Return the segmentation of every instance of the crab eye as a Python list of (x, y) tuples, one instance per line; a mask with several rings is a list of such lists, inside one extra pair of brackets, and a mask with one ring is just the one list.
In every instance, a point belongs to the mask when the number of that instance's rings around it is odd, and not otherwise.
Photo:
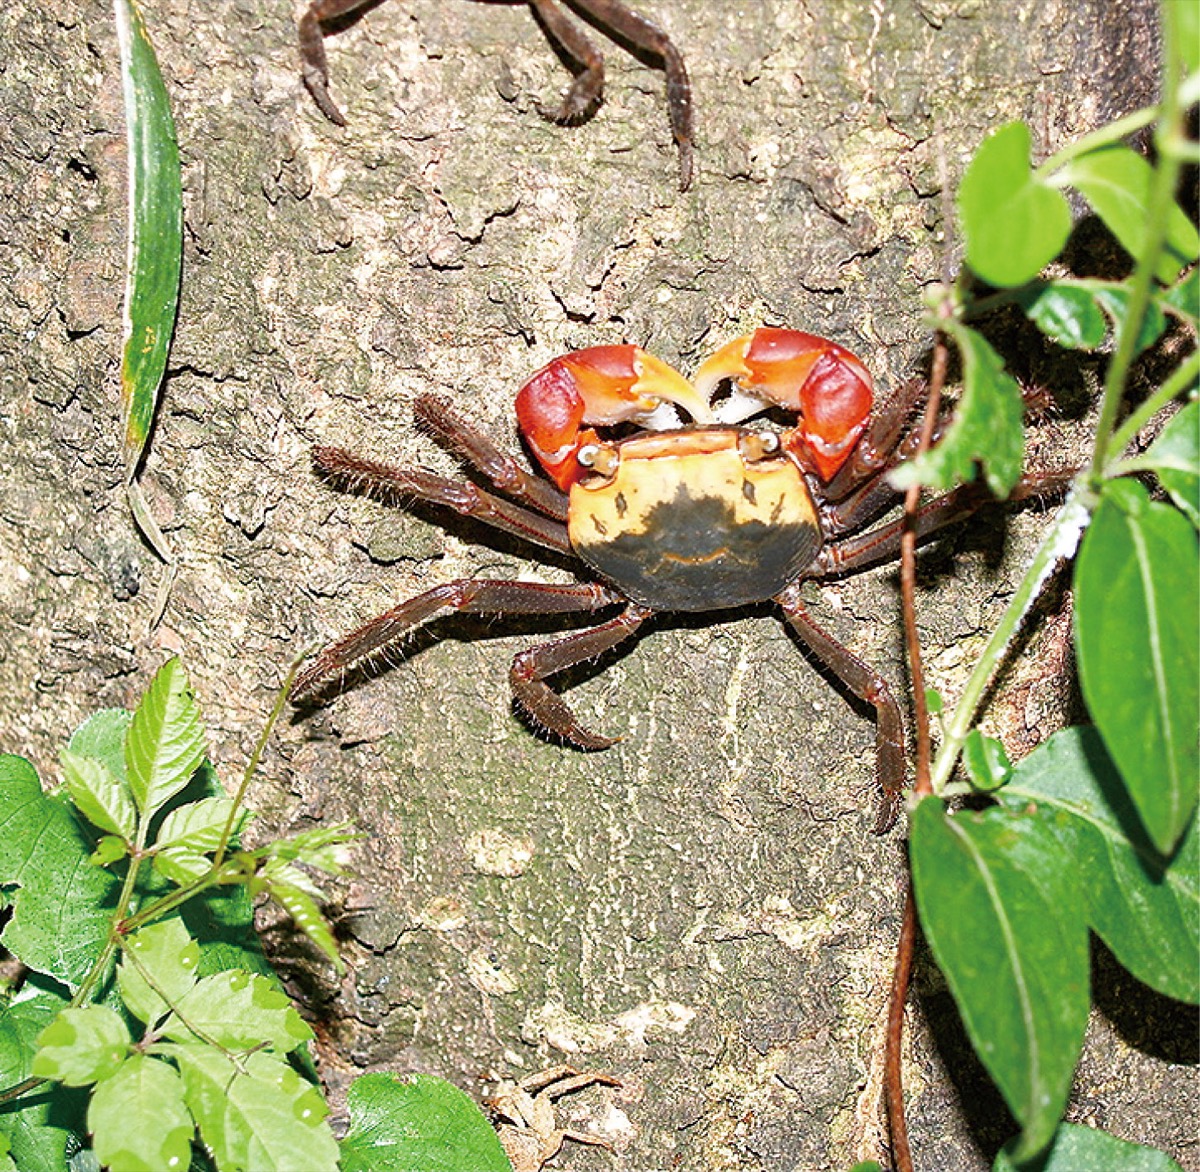
[(582, 446), (576, 454), (578, 464), (603, 477), (610, 477), (614, 475), (619, 463), (619, 454), (613, 446), (599, 443), (589, 443)]
[(740, 436), (738, 443), (739, 450), (743, 458), (750, 462), (755, 462), (775, 455), (779, 453), (781, 445), (780, 436), (775, 432), (767, 428), (747, 432)]

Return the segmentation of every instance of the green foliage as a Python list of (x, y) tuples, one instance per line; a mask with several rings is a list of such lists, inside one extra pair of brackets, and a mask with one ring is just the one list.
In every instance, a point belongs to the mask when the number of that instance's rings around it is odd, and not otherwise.
[(992, 1172), (1017, 1172), (1018, 1167), (1034, 1172), (1080, 1172), (1085, 1169), (1091, 1172), (1183, 1172), (1179, 1164), (1157, 1150), (1120, 1140), (1103, 1132), (1076, 1125), (1061, 1124), (1045, 1154), (1033, 1165), (1019, 1163), (1010, 1144), (998, 1154)]
[(347, 1099), (351, 1127), (341, 1143), (341, 1172), (405, 1172), (409, 1169), (438, 1172), (512, 1172), (497, 1135), (470, 1098), (445, 1080), (421, 1074), (403, 1080), (384, 1073), (362, 1076), (351, 1087)]
[(1126, 477), (1106, 483), (1081, 549), (1076, 570), (1076, 641), (1083, 692), (1090, 711), (1153, 842), (1164, 855), (1170, 853), (1194, 815), (1200, 766), (1195, 718), (1200, 706), (1200, 570), (1195, 529), (1175, 506), (1152, 501), (1143, 485)]
[[(266, 894), (297, 913), (297, 926), (336, 957), (333, 937), (318, 908), (322, 895), (308, 871), (338, 872), (348, 836), (344, 827), (322, 827), (245, 852), (231, 838), (246, 819), (238, 799), (222, 796), (205, 754), (202, 718), (179, 662), (170, 659), (158, 672), (135, 712), (100, 712), (78, 730), (61, 756), (66, 796), (45, 794), (32, 767), (19, 757), (0, 757), (0, 885), (16, 888), (3, 941), (21, 961), (47, 978), (30, 978), (18, 998), (0, 1008), (0, 1084), (31, 1092), (0, 1115), (0, 1169), (55, 1172), (102, 1165), (123, 1172), (189, 1167), (197, 1141), (217, 1170), (335, 1170), (340, 1159), (320, 1090), (300, 1072), (312, 1067), (305, 1050), (312, 1034), (267, 968), (252, 934), (252, 896)], [(350, 1094), (358, 1130), (358, 1166), (508, 1172), (494, 1129), (465, 1095), (438, 1079), (422, 1079), (396, 1090), (370, 1083)], [(388, 1165), (379, 1145), (414, 1163)], [(67, 1161), (91, 1136), (91, 1151)]]
[[(1050, 341), (1069, 350), (1109, 350), (1092, 461), (1080, 473), (951, 714), (938, 713), (944, 736), (932, 772), (933, 793), (912, 811), (910, 857), (920, 918), (934, 956), (947, 978), (973, 1045), (1023, 1130), (997, 1158), (996, 1170), (1168, 1169), (1168, 1157), (1086, 1129), (1061, 1125), (1088, 1012), (1088, 931), (1095, 932), (1128, 970), (1153, 989), (1182, 1001), (1200, 1002), (1200, 847), (1196, 828), (1200, 755), (1200, 409), (1195, 398), (1200, 359), (1189, 353), (1119, 421), (1132, 363), (1178, 320), (1196, 328), (1200, 237), (1172, 197), (1188, 146), (1182, 132), (1183, 90), (1195, 97), (1200, 77), (1183, 78), (1182, 60), (1195, 66), (1195, 5), (1164, 8), (1166, 79), (1163, 107), (1133, 115), (1032, 168), (1029, 131), (1019, 122), (1002, 128), (981, 145), (959, 188), (957, 207), (970, 269), (954, 287), (938, 289), (930, 321), (961, 354), (964, 383), (952, 422), (935, 449), (892, 476), (897, 486), (919, 483), (945, 490), (982, 472), (994, 492), (1008, 491), (1019, 465), (1020, 425), (1012, 416), (1013, 386), (1001, 358), (977, 330), (991, 308), (1014, 302)], [(1082, 691), (1095, 727), (1065, 730), (1013, 767), (1001, 743), (972, 727), (974, 714), (1024, 615), (1056, 563), (1077, 549), (1074, 632)], [(1074, 188), (1132, 258), (1133, 272), (1124, 280), (1042, 275), (1071, 230), (1061, 189)], [(1155, 165), (1122, 144), (1121, 136), (1158, 118)], [(1179, 398), (1185, 399), (1147, 451), (1124, 458), (1124, 449)], [(943, 799), (969, 790), (990, 794), (995, 804), (981, 811), (948, 813)], [(950, 779), (962, 755), (971, 784)], [(1135, 476), (1156, 476), (1165, 501)], [(1183, 28), (1192, 29), (1191, 58), (1181, 51)], [(979, 297), (980, 280), (1003, 291)]]
[(958, 200), (969, 265), (988, 283), (1002, 287), (1016, 286), (1031, 280), (1060, 252), (1071, 230), (1071, 215), (1067, 202), (1060, 192), (1035, 179), (1030, 169), (1030, 131), (1023, 122), (1012, 122), (993, 132), (977, 151), (960, 184)]
[(1050, 1141), (1065, 1106), (1088, 1015), (1088, 943), (1082, 891), (1068, 857), (1040, 818), (997, 808), (949, 816), (938, 797), (923, 800), (912, 814), (910, 846), (914, 887), (926, 936), (955, 997), (973, 1045), (1022, 1128), (1021, 1158), (1037, 1153)]

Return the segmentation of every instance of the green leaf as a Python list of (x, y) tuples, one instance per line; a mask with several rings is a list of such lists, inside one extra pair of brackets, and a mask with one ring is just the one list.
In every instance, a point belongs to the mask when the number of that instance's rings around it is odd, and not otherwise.
[(1043, 334), (1059, 345), (1075, 349), (1094, 349), (1102, 344), (1107, 334), (1107, 322), (1091, 290), (1079, 284), (1066, 281), (1056, 281), (1042, 285), (1020, 299), (1023, 310)]
[[(0, 1133), (7, 1137), (16, 1166), (24, 1172), (56, 1172), (66, 1166), (66, 1149), (78, 1147), (86, 1133), (85, 1114), (87, 1102), (86, 1093), (54, 1083), (42, 1088), (39, 1093), (8, 1104), (0, 1115)], [(68, 1003), (59, 986), (47, 987), (36, 976), (26, 982), (18, 999), (0, 1009), (0, 1086), (12, 1086), (30, 1076), (38, 1036)]]
[(195, 1127), (184, 1100), (182, 1079), (174, 1069), (159, 1059), (141, 1053), (130, 1057), (115, 1074), (101, 1082), (93, 1093), (87, 1117), (96, 1156), (104, 1166), (122, 1172), (186, 1172), (191, 1161), (191, 1142)]
[(116, 0), (117, 29), (121, 57), (129, 157), (128, 180), (130, 249), (125, 304), (125, 334), (121, 378), (125, 423), (124, 451), (127, 474), (132, 478), (149, 434), (175, 322), (182, 260), (182, 199), (179, 154), (167, 90), (140, 16), (131, 0)]
[(1200, 528), (1200, 403), (1194, 400), (1186, 405), (1169, 420), (1156, 440), (1138, 463), (1143, 466), (1153, 468), (1162, 484), (1173, 500), (1190, 518), (1194, 526)]
[(1148, 838), (1095, 728), (1077, 727), (1061, 731), (1019, 763), (1008, 786), (995, 796), (1003, 805), (1020, 810), (1034, 803), (1083, 877), (1089, 924), (1125, 968), (1150, 987), (1179, 1001), (1200, 1002), (1200, 972), (1195, 961), (1200, 952), (1200, 835), (1193, 820), (1176, 855), (1166, 865)]
[[(202, 853), (215, 851), (234, 804), (231, 798), (218, 797), (204, 799), (178, 807), (165, 816), (155, 839), (156, 847), (177, 847)], [(244, 812), (234, 823), (235, 834), (247, 819)]]
[[(1104, 1132), (1077, 1125), (1063, 1123), (1059, 1127), (1048, 1150), (1037, 1165), (1036, 1172), (1081, 1172), (1086, 1169), (1098, 1172), (1184, 1172), (1178, 1163), (1163, 1153), (1151, 1148), (1121, 1140)], [(1019, 1172), (1019, 1164), (1014, 1162), (1011, 1143), (998, 1153), (992, 1172)]]
[(19, 887), (12, 901), (12, 915), (0, 936), (0, 941), (28, 967), (53, 977), (74, 990), (98, 958), (108, 938), (111, 914), (120, 884), (110, 873), (89, 863), (92, 845), (67, 801), (44, 793), (33, 767), (21, 757), (0, 755), (0, 883)]
[(265, 1046), (287, 1053), (312, 1038), (313, 1034), (284, 993), (265, 977), (238, 970), (228, 970), (201, 979), (175, 1002), (175, 1013), (160, 1026), (160, 1033), (177, 1041), (190, 1042), (199, 1034), (201, 1039), (234, 1050)]
[(69, 751), (76, 755), (90, 758), (102, 764), (117, 778), (124, 783), (127, 779), (124, 750), (125, 737), (133, 714), (120, 708), (101, 710), (86, 720), (73, 734), (68, 745)]
[(1075, 636), (1083, 695), (1154, 845), (1165, 855), (1171, 853), (1196, 809), (1199, 763), (1197, 713), (1200, 706), (1200, 575), (1195, 530), (1175, 507), (1150, 500), (1145, 487), (1128, 477), (1106, 483), (1081, 549), (1075, 572), (1076, 601)]
[(964, 760), (975, 788), (984, 791), (992, 791), (1004, 785), (1012, 771), (1012, 765), (1001, 742), (995, 738), (988, 736), (973, 728), (968, 734), (963, 748)]
[(327, 1108), (318, 1088), (302, 1080), (290, 1066), (272, 1055), (259, 1051), (240, 1059), (237, 1065), (215, 1048), (199, 1045), (163, 1045), (159, 1049), (178, 1064), (184, 1083), (186, 1101), (198, 1125), (205, 1144), (219, 1168), (287, 1171), (303, 1168), (307, 1172), (337, 1172), (338, 1147), (325, 1120)]
[(89, 857), (89, 862), (98, 867), (106, 867), (128, 855), (129, 851), (129, 844), (121, 837), (113, 835), (105, 835), (99, 839), (96, 848)]
[(66, 1008), (43, 1031), (38, 1039), (38, 1051), (34, 1058), (32, 1072), (34, 1076), (58, 1080), (69, 1086), (83, 1086), (112, 1075), (126, 1058), (132, 1040), (124, 1022), (114, 1010), (102, 1005), (90, 1005), (82, 1008)]
[(126, 739), (125, 754), (131, 789), (140, 810), (147, 816), (155, 812), (187, 785), (205, 757), (205, 734), (200, 713), (179, 660), (172, 657), (159, 669), (133, 717)]
[(1062, 249), (1072, 228), (1070, 210), (1062, 193), (1035, 180), (1030, 168), (1030, 133), (1026, 124), (1015, 121), (997, 129), (979, 146), (964, 175), (957, 196), (959, 219), (966, 242), (966, 259), (972, 270), (990, 284), (1000, 287), (1018, 286), (1034, 278)]
[(93, 825), (117, 835), (128, 842), (133, 839), (136, 827), (136, 808), (123, 782), (101, 761), (62, 749), (59, 754), (67, 790), (76, 807)]
[(944, 491), (975, 478), (977, 463), (982, 465), (989, 488), (998, 497), (1005, 497), (1020, 478), (1023, 448), (1023, 401), (1018, 383), (1004, 371), (1002, 360), (980, 334), (958, 323), (947, 323), (946, 328), (959, 348), (964, 364), (964, 389), (951, 424), (939, 443), (921, 457), (894, 470), (888, 478), (897, 489), (906, 489), (915, 482)]
[(1019, 1156), (1026, 1158), (1042, 1149), (1050, 1140), (1067, 1101), (1089, 1011), (1088, 939), (1083, 898), (1071, 861), (1039, 818), (996, 809), (947, 816), (940, 799), (929, 797), (919, 803), (912, 817), (910, 851), (915, 892), (924, 932), (954, 996), (974, 1048), (1023, 1128)]
[(200, 954), (199, 944), (192, 939), (179, 917), (172, 917), (144, 927), (129, 938), (124, 946), (124, 956), (117, 973), (120, 992), (127, 1008), (142, 1022), (152, 1024), (170, 1009), (163, 996), (176, 1004), (196, 983)]
[[(1128, 317), (1129, 289), (1122, 285), (1104, 282), (1094, 284), (1093, 289), (1096, 300), (1110, 316), (1118, 330), (1124, 330)], [(1159, 305), (1152, 300), (1146, 307), (1135, 344), (1135, 353), (1139, 353), (1154, 344), (1165, 331), (1167, 323), (1165, 315)]]
[[(1146, 159), (1127, 147), (1117, 145), (1107, 147), (1076, 157), (1068, 162), (1059, 174), (1059, 179), (1077, 188), (1127, 252), (1136, 259), (1140, 257), (1146, 235), (1148, 204), (1153, 169)], [(1155, 271), (1159, 280), (1165, 284), (1172, 283), (1183, 267), (1194, 262), (1200, 249), (1200, 235), (1177, 204), (1172, 203), (1168, 212), (1166, 237), (1163, 252)]]
[(333, 933), (312, 896), (300, 887), (288, 883), (270, 882), (265, 886), (268, 893), (288, 914), (297, 928), (330, 960), (340, 975), (345, 971)]
[(382, 1172), (393, 1169), (419, 1169), (423, 1172), (511, 1172), (511, 1167), (493, 1127), (467, 1095), (443, 1079), (421, 1074), (403, 1080), (388, 1074), (367, 1074), (356, 1079), (346, 1094), (351, 1123), (349, 1131), (341, 1143), (341, 1172)]
[(204, 976), (232, 969), (243, 969), (278, 980), (263, 954), (261, 942), (254, 930), (254, 901), (244, 885), (210, 888), (184, 903), (179, 912), (192, 937), (201, 944), (199, 975)]
[(1195, 326), (1200, 324), (1200, 268), (1193, 268), (1178, 282), (1159, 295), (1158, 300), (1161, 305), (1169, 307)]

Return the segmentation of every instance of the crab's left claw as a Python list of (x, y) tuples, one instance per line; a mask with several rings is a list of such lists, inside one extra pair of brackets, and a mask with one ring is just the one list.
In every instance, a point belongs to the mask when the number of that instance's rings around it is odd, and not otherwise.
[(515, 406), (521, 432), (547, 473), (566, 491), (586, 470), (579, 467), (579, 451), (600, 438), (593, 429), (632, 421), (649, 428), (675, 427), (679, 421), (672, 406), (681, 407), (699, 423), (711, 420), (707, 399), (674, 369), (634, 345), (619, 345), (587, 348), (557, 358), (532, 377), (517, 394)]
[(723, 422), (739, 422), (774, 404), (799, 413), (800, 425), (785, 437), (785, 445), (824, 481), (831, 479), (848, 457), (867, 424), (873, 403), (872, 379), (863, 364), (848, 350), (823, 338), (790, 329), (762, 328), (728, 343), (703, 363), (694, 380), (697, 390), (708, 399), (721, 381), (733, 380), (735, 392), (714, 409), (714, 416)]

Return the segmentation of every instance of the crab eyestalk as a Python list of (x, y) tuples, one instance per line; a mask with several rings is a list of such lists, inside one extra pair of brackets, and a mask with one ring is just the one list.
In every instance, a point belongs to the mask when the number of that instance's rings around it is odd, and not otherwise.
[(799, 414), (799, 425), (785, 435), (784, 446), (827, 483), (845, 462), (866, 427), (873, 403), (872, 381), (865, 367), (852, 353), (831, 341), (795, 330), (763, 328), (728, 343), (702, 364), (694, 380), (697, 391), (708, 400), (722, 381), (732, 380), (735, 392), (713, 411), (720, 422), (740, 422), (775, 404)]
[(515, 405), (521, 433), (548, 475), (565, 491), (588, 471), (579, 462), (580, 449), (601, 442), (595, 428), (633, 422), (653, 429), (674, 426), (680, 422), (672, 407), (680, 407), (700, 424), (713, 421), (707, 399), (671, 367), (633, 345), (595, 347), (560, 356), (532, 377), (518, 392)]

